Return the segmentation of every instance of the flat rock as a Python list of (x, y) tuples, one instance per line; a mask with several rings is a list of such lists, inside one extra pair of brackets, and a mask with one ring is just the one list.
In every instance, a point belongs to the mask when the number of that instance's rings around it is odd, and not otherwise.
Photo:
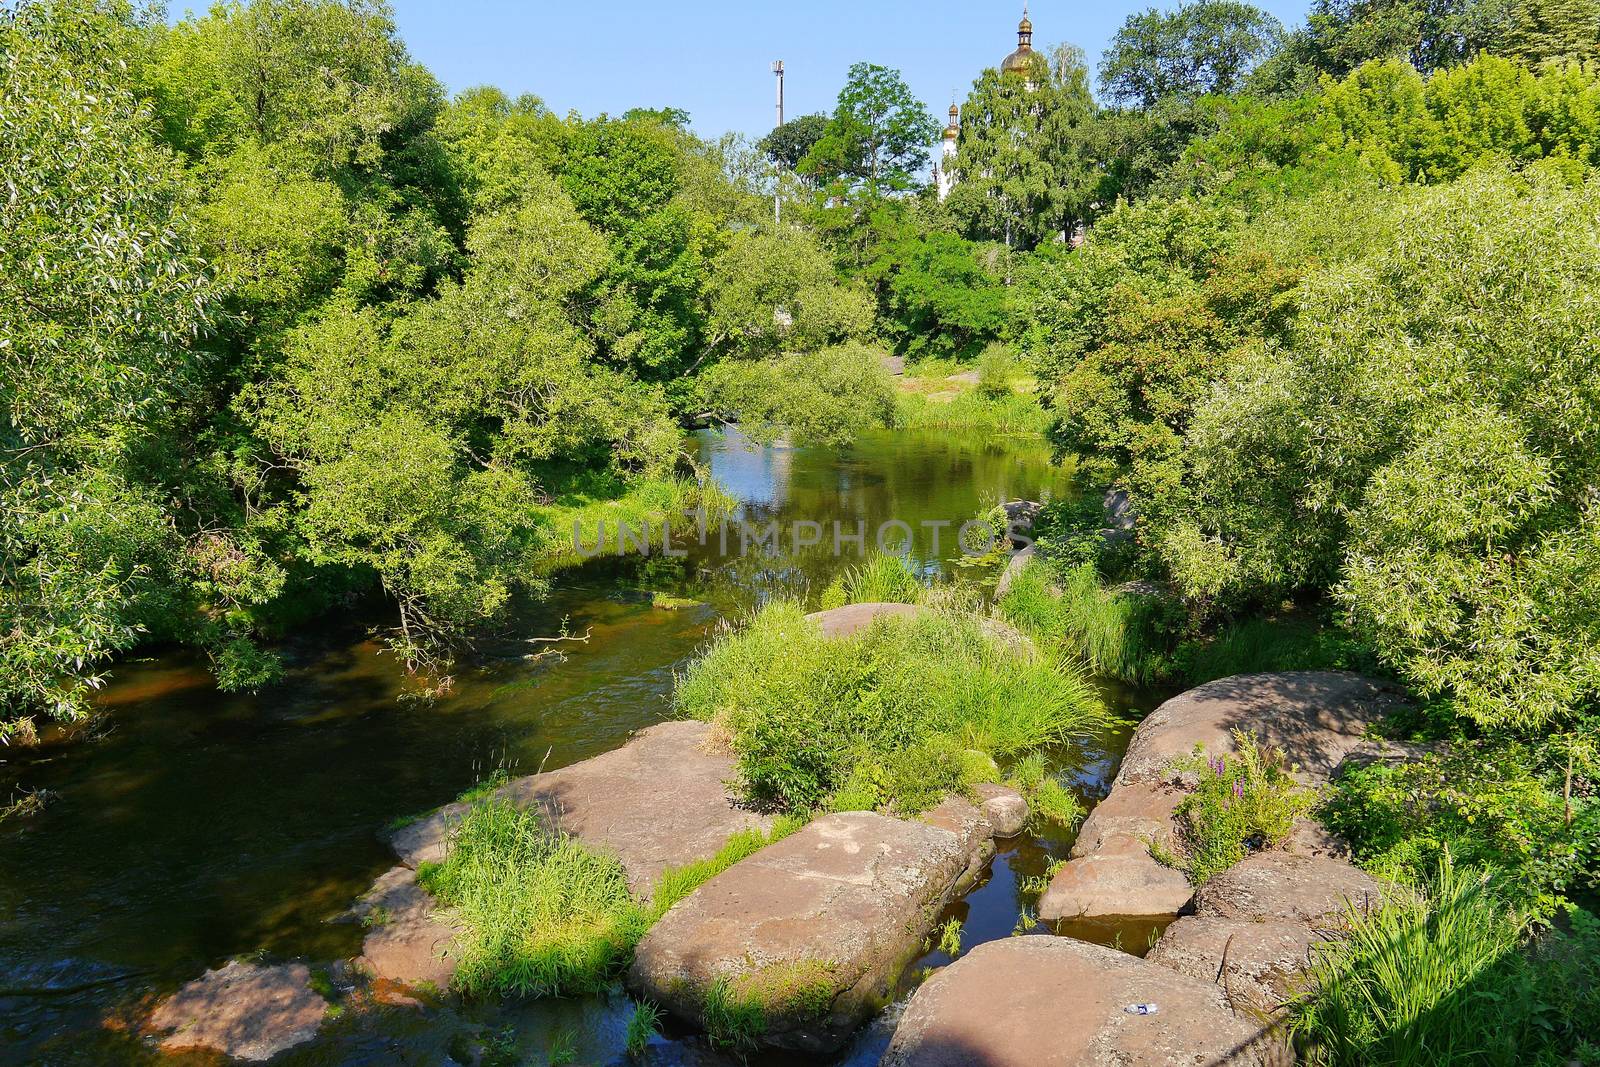
[[(1023, 936), (982, 944), (930, 978), (910, 1000), (880, 1067), (1102, 1067), (1107, 1064), (1158, 1067), (1205, 1064), (1278, 1065), (1293, 1062), (1284, 1044), (1247, 1015), (1232, 1011), (1219, 987), (1110, 948), (1062, 937)], [(1157, 1003), (1157, 1015), (1129, 1015), (1124, 1008), (1139, 1003)]]
[(1269, 1014), (1277, 1012), (1296, 988), (1310, 960), (1313, 946), (1326, 939), (1309, 925), (1286, 921), (1238, 920), (1199, 915), (1182, 917), (1169, 926), (1145, 958), (1152, 962), (1219, 986), (1232, 1005)]
[(1136, 783), (1116, 788), (1091, 811), (1080, 830), (1069, 859), (1054, 876), (1039, 902), (1039, 918), (1054, 923), (1064, 919), (1151, 918), (1175, 915), (1189, 903), (1194, 891), (1185, 873), (1155, 861), (1148, 845), (1153, 841), (1168, 849), (1174, 847), (1172, 812), (1183, 796), (1177, 789), (1160, 783)]
[(409, 988), (431, 987), (440, 991), (448, 987), (459, 961), (459, 944), (465, 930), (436, 911), (434, 899), (416, 883), (416, 873), (403, 865), (385, 873), (352, 910), (369, 927), (357, 965), (378, 978)]
[[(711, 879), (672, 908), (640, 942), (627, 980), (632, 989), (702, 1027), (707, 993), (714, 988), (730, 990), (735, 997), (758, 999), (767, 1006), (762, 1043), (816, 1053), (833, 1051), (888, 998), (896, 973), (916, 952), (943, 904), (952, 896), (988, 838), (974, 831), (964, 841), (959, 828), (972, 822), (958, 808), (941, 806), (924, 821), (905, 821), (866, 811), (827, 815)], [(956, 831), (932, 824), (945, 819), (956, 820)]]
[(988, 821), (995, 837), (1009, 838), (1020, 834), (1026, 827), (1030, 813), (1028, 801), (1017, 790), (999, 784), (984, 784), (976, 787), (975, 791), (980, 800), (980, 809)]
[(912, 604), (874, 602), (849, 605), (808, 615), (807, 619), (819, 625), (824, 636), (830, 638), (840, 638), (852, 636), (866, 629), (879, 618), (890, 617), (909, 617), (920, 613), (922, 608)]
[(1249, 921), (1267, 920), (1296, 922), (1313, 926), (1341, 926), (1350, 905), (1360, 911), (1378, 902), (1382, 892), (1379, 883), (1369, 875), (1346, 862), (1337, 859), (1272, 851), (1254, 854), (1203, 884), (1195, 894), (1195, 913), (1202, 916)]
[[(1184, 874), (1159, 864), (1149, 853), (1150, 841), (1172, 849), (1177, 834), (1171, 813), (1185, 794), (1174, 785), (1173, 760), (1190, 755), (1198, 742), (1213, 754), (1233, 752), (1233, 730), (1241, 729), (1283, 749), (1304, 785), (1321, 786), (1347, 757), (1362, 748), (1365, 728), (1400, 705), (1395, 690), (1359, 676), (1340, 672), (1291, 672), (1240, 676), (1207, 683), (1167, 701), (1141, 723), (1129, 745), (1110, 794), (1089, 814), (1067, 864), (1055, 875), (1039, 906), (1041, 919), (1160, 916), (1177, 914), (1191, 899)], [(1327, 834), (1298, 827), (1290, 845), (1295, 852), (1326, 856), (1338, 855), (1339, 844)]]
[[(770, 829), (770, 818), (742, 809), (728, 784), (735, 779), (734, 757), (715, 741), (710, 724), (683, 721), (658, 724), (638, 732), (622, 747), (565, 768), (515, 780), (498, 790), (495, 795), (521, 807), (540, 806), (551, 824), (594, 847), (610, 851), (621, 860), (633, 891), (646, 896), (664, 870), (712, 857), (735, 832), (751, 828)], [(394, 834), (390, 842), (405, 865), (415, 868), (419, 863), (443, 859), (451, 830), (469, 810), (466, 804), (451, 804)]]
[(156, 1029), (173, 1032), (161, 1042), (165, 1050), (208, 1049), (245, 1061), (264, 1061), (315, 1036), (326, 1015), (328, 1003), (310, 988), (310, 969), (302, 963), (270, 966), (234, 961), (189, 983), (157, 1007), (150, 1020)]

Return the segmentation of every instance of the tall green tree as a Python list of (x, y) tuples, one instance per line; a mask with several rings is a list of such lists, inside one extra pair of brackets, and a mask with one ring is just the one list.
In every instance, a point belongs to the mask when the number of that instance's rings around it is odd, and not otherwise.
[(184, 546), (170, 498), (145, 458), (164, 447), (178, 407), (200, 377), (193, 346), (211, 321), (217, 293), (193, 247), (192, 190), (175, 160), (147, 137), (148, 117), (127, 89), (104, 76), (119, 65), (112, 41), (131, 26), (94, 7), (26, 5), (0, 14), (0, 170), (10, 191), (0, 201), (0, 440), (0, 740), (28, 726), (32, 712), (68, 719), (82, 714), (107, 657), (137, 641), (162, 599), (161, 580), (180, 567)]
[(986, 70), (976, 81), (963, 109), (954, 174), (958, 182), (949, 199), (949, 210), (972, 238), (1003, 241), (1009, 247), (1029, 249), (1043, 241), (1063, 239), (1077, 223), (1087, 217), (1100, 185), (1100, 171), (1092, 148), (1097, 110), (1088, 85), (1088, 72), (1081, 51), (1066, 45), (1057, 51), (1053, 63), (1040, 53), (1033, 53), (1029, 73)]
[(872, 200), (914, 188), (928, 163), (927, 151), (941, 128), (924, 103), (915, 97), (899, 71), (869, 63), (853, 65), (825, 131), (803, 159), (798, 168), (838, 191)]
[(830, 121), (829, 115), (819, 113), (797, 117), (777, 127), (758, 142), (757, 147), (773, 164), (792, 172), (797, 170), (801, 162), (826, 134)]
[(1230, 93), (1240, 88), (1253, 68), (1270, 53), (1283, 33), (1277, 18), (1242, 0), (1196, 0), (1167, 13), (1153, 8), (1130, 16), (1116, 33), (1100, 64), (1100, 83), (1105, 93), (1120, 103), (1145, 108), (1168, 96), (1195, 97), (1211, 93)]

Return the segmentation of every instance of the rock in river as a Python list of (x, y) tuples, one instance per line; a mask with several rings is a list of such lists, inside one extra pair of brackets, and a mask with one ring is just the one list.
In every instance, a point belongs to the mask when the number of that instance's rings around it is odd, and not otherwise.
[(164, 1050), (209, 1049), (239, 1060), (264, 1061), (315, 1036), (327, 1012), (328, 1003), (310, 988), (310, 969), (302, 963), (270, 966), (234, 961), (189, 983), (158, 1006), (151, 1019), (153, 1027), (173, 1032), (161, 1042)]
[(984, 817), (969, 805), (966, 818), (944, 805), (930, 821), (906, 821), (868, 812), (828, 814), (710, 880), (671, 909), (641, 941), (627, 979), (632, 989), (696, 1024), (707, 1026), (707, 999), (760, 1006), (765, 1022), (762, 1043), (817, 1053), (833, 1050), (887, 998), (896, 973), (915, 953), (944, 903), (960, 888), (990, 842)]
[[(931, 977), (911, 998), (880, 1067), (1101, 1067), (1108, 1064), (1160, 1067), (1231, 1064), (1279, 1067), (1293, 1060), (1281, 1038), (1248, 1015), (1232, 1010), (1218, 987), (1115, 950), (1066, 937), (1021, 936), (983, 944)], [(1132, 1014), (1129, 1006), (1155, 1004), (1155, 1014)]]
[[(771, 820), (741, 808), (728, 785), (735, 778), (734, 757), (714, 740), (711, 726), (702, 722), (680, 721), (659, 724), (637, 732), (623, 747), (561, 769), (518, 779), (501, 788), (496, 795), (521, 807), (540, 805), (550, 822), (590, 846), (610, 851), (621, 860), (633, 891), (646, 896), (665, 869), (712, 857), (735, 832), (749, 828), (769, 829)], [(414, 868), (421, 862), (442, 860), (452, 827), (467, 813), (467, 804), (451, 804), (394, 834), (390, 842), (403, 863)]]
[(432, 987), (439, 990), (447, 988), (459, 962), (458, 943), (464, 930), (436, 910), (433, 898), (416, 883), (416, 873), (403, 865), (383, 874), (352, 911), (369, 926), (358, 966), (376, 977), (410, 988)]
[(1040, 917), (1047, 921), (1077, 918), (1172, 916), (1186, 905), (1192, 893), (1183, 874), (1159, 864), (1148, 852), (1152, 841), (1171, 848), (1175, 828), (1171, 813), (1183, 796), (1170, 769), (1172, 762), (1202, 742), (1209, 753), (1231, 753), (1234, 729), (1243, 730), (1284, 751), (1304, 785), (1323, 785), (1343, 760), (1360, 746), (1365, 728), (1397, 706), (1400, 700), (1390, 688), (1356, 675), (1337, 672), (1292, 672), (1231, 677), (1207, 683), (1166, 702), (1142, 722), (1129, 746), (1110, 793), (1086, 818), (1068, 862), (1057, 874), (1040, 902)]

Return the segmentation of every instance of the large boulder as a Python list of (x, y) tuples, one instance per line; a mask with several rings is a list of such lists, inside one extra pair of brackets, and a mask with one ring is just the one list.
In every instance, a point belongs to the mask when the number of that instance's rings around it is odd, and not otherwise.
[[(1150, 841), (1171, 848), (1176, 831), (1171, 812), (1184, 795), (1170, 765), (1202, 743), (1210, 754), (1233, 752), (1233, 731), (1242, 730), (1284, 751), (1304, 785), (1321, 786), (1347, 757), (1362, 747), (1364, 730), (1398, 706), (1401, 699), (1393, 689), (1360, 676), (1339, 672), (1291, 672), (1238, 676), (1207, 683), (1167, 701), (1141, 723), (1127, 750), (1109, 796), (1089, 814), (1067, 864), (1059, 871), (1041, 900), (1040, 916), (1047, 921), (1075, 918), (1150, 917), (1176, 914), (1190, 899), (1183, 875), (1157, 862), (1150, 854)], [(1327, 839), (1304, 833), (1295, 839), (1318, 851), (1332, 851)]]
[[(1202, 1064), (1279, 1065), (1293, 1062), (1283, 1040), (1247, 1015), (1233, 1012), (1218, 987), (1112, 949), (1064, 937), (1025, 936), (982, 944), (926, 981), (908, 1004), (880, 1067), (1100, 1067), (1107, 1064), (1159, 1067)], [(1155, 1014), (1132, 1014), (1125, 1009), (1138, 1004), (1155, 1004)]]
[(173, 1031), (161, 1041), (165, 1050), (206, 1049), (240, 1060), (263, 1061), (314, 1037), (326, 1016), (329, 1004), (310, 987), (310, 970), (304, 963), (267, 966), (234, 960), (223, 967), (209, 971), (161, 1003), (150, 1018), (156, 1030)]
[[(680, 721), (659, 724), (637, 732), (623, 747), (561, 769), (518, 779), (501, 788), (495, 795), (521, 807), (540, 806), (550, 823), (593, 847), (609, 851), (620, 858), (634, 892), (647, 895), (664, 870), (712, 857), (735, 832), (751, 828), (770, 829), (770, 818), (743, 809), (728, 785), (735, 777), (734, 757), (714, 740), (712, 727), (702, 722)], [(458, 802), (394, 833), (390, 842), (404, 864), (414, 868), (421, 862), (443, 859), (451, 831), (470, 808)]]
[(1131, 741), (1118, 775), (1117, 783), (1165, 780), (1172, 760), (1190, 754), (1198, 742), (1214, 755), (1233, 751), (1233, 731), (1242, 730), (1283, 751), (1305, 785), (1323, 785), (1347, 755), (1361, 746), (1366, 729), (1396, 708), (1402, 701), (1394, 688), (1354, 674), (1339, 672), (1289, 672), (1236, 676), (1206, 683), (1165, 702), (1143, 721)]
[(458, 964), (463, 928), (436, 910), (434, 899), (416, 883), (416, 873), (401, 865), (381, 876), (351, 911), (368, 927), (358, 965), (374, 977), (410, 988), (447, 989)]
[(983, 816), (971, 804), (935, 808), (926, 821), (906, 821), (868, 812), (829, 814), (718, 875), (673, 907), (640, 942), (628, 975), (629, 987), (699, 1026), (708, 1026), (708, 1006), (743, 1005), (761, 1020), (757, 1037), (762, 1044), (824, 1054), (839, 1047), (856, 1027), (887, 1000), (899, 969), (915, 954), (942, 907), (963, 884), (990, 845)]
[(1274, 851), (1254, 855), (1207, 881), (1195, 894), (1195, 913), (1171, 924), (1149, 952), (1148, 960), (1218, 984), (1233, 1004), (1267, 1014), (1276, 1013), (1300, 984), (1313, 959), (1314, 946), (1342, 935), (1352, 908), (1359, 914), (1378, 902), (1382, 890), (1377, 881), (1341, 858)]
[(1145, 958), (1154, 963), (1218, 986), (1233, 1005), (1268, 1014), (1278, 1011), (1295, 990), (1310, 961), (1314, 946), (1326, 939), (1308, 925), (1289, 921), (1237, 920), (1197, 915), (1182, 917), (1167, 927)]
[(1348, 863), (1335, 859), (1272, 851), (1255, 854), (1206, 882), (1195, 894), (1195, 911), (1197, 915), (1244, 921), (1290, 921), (1316, 926), (1341, 926), (1351, 909), (1362, 914), (1380, 901), (1382, 888), (1374, 878)]
[(1091, 811), (1081, 828), (1069, 860), (1055, 875), (1040, 900), (1039, 916), (1049, 923), (1066, 919), (1152, 918), (1176, 915), (1191, 899), (1194, 889), (1183, 872), (1156, 862), (1149, 851), (1152, 842), (1169, 849), (1175, 846), (1173, 811), (1183, 796), (1176, 788), (1157, 782), (1137, 782), (1118, 786)]

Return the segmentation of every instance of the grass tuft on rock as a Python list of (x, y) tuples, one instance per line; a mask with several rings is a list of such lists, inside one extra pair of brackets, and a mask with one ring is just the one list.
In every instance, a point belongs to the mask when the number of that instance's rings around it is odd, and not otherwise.
[(1199, 744), (1191, 756), (1175, 761), (1172, 769), (1194, 777), (1195, 787), (1174, 809), (1183, 854), (1173, 855), (1153, 844), (1150, 851), (1158, 861), (1182, 870), (1197, 887), (1243, 860), (1250, 852), (1283, 843), (1297, 819), (1308, 814), (1316, 804), (1317, 793), (1298, 784), (1281, 749), (1263, 746), (1250, 734), (1234, 730), (1234, 754), (1209, 756)]
[(818, 1019), (828, 1011), (836, 991), (831, 969), (825, 962), (808, 960), (772, 965), (734, 977), (719, 977), (705, 991), (702, 1007), (702, 1023), (713, 1046), (744, 1053), (755, 1049), (760, 1037), (770, 1030), (788, 1028)]
[(680, 677), (675, 700), (681, 714), (712, 722), (727, 732), (737, 757), (741, 792), (749, 803), (767, 809), (802, 813), (829, 807), (916, 812), (993, 775), (995, 761), (1010, 761), (1102, 728), (1108, 719), (1096, 691), (1079, 672), (1046, 654), (1016, 648), (994, 638), (977, 616), (929, 609), (913, 618), (881, 619), (862, 633), (844, 640), (827, 640), (796, 604), (776, 601), (757, 613), (743, 629), (722, 636)]
[(441, 864), (426, 864), (418, 871), (421, 885), (457, 913), (467, 932), (453, 984), (468, 995), (558, 996), (604, 991), (613, 975), (628, 963), (633, 947), (649, 926), (644, 910), (631, 897), (622, 863), (587, 848), (575, 839), (546, 827), (535, 810), (522, 810), (498, 799), (473, 806), (456, 830), (451, 849)]
[(631, 895), (622, 863), (545, 824), (537, 809), (521, 809), (491, 795), (475, 804), (453, 833), (450, 850), (442, 863), (423, 865), (418, 874), (420, 884), (454, 912), (467, 931), (453, 985), (463, 994), (529, 997), (578, 995), (603, 991), (630, 961), (637, 942), (667, 910), (714, 876), (805, 824), (803, 818), (779, 817), (769, 834), (753, 828), (733, 835), (713, 857), (663, 872), (647, 903)]
[(1052, 589), (1057, 577), (1049, 565), (1036, 561), (1025, 567), (999, 604), (1000, 615), (1043, 642), (1057, 644), (1076, 655), (1097, 674), (1136, 684), (1154, 682), (1172, 671), (1169, 652), (1174, 642), (1173, 629), (1181, 624), (1172, 605), (1162, 597), (1105, 588), (1094, 564), (1086, 563), (1067, 568), (1059, 576), (1059, 585)]

